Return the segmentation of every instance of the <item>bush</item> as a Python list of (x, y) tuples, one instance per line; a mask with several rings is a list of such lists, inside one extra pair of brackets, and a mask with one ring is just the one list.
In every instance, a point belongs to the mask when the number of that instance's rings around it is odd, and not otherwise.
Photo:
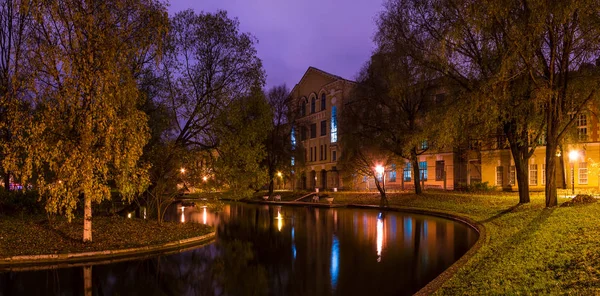
[(571, 200), (566, 202), (561, 205), (563, 207), (571, 206), (581, 204), (588, 204), (597, 202), (596, 198), (590, 195), (584, 194), (579, 194), (576, 196)]
[(487, 182), (474, 182), (469, 185), (468, 184), (467, 191), (470, 192), (488, 192), (495, 191), (495, 187), (488, 185), (490, 184), (486, 181)]
[(0, 214), (15, 214), (19, 213), (28, 214), (39, 214), (44, 212), (44, 208), (42, 204), (39, 200), (39, 195), (37, 191), (31, 190), (7, 191), (0, 187)]

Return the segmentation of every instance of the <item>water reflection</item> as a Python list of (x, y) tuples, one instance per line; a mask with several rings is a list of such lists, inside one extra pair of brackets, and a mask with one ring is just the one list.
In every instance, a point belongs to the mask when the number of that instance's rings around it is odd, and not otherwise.
[(194, 295), (369, 295), (376, 291), (381, 295), (411, 295), (458, 259), (476, 241), (477, 233), (461, 224), (444, 219), (398, 213), (380, 213), (370, 210), (342, 209), (325, 209), (238, 204), (232, 203), (216, 213), (207, 208), (193, 207), (175, 207), (168, 214), (171, 220), (208, 224), (216, 226), (218, 239), (214, 244), (181, 253), (128, 262), (44, 271), (0, 272), (0, 295), (42, 295), (46, 294), (83, 295), (145, 294)]

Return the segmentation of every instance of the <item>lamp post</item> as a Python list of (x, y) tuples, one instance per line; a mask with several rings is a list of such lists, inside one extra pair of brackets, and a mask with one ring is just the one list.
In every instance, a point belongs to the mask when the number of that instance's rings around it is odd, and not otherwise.
[(385, 168), (383, 166), (379, 165), (378, 164), (375, 168), (375, 171), (380, 174), (382, 175), (382, 185), (383, 191), (385, 194)]
[(575, 161), (579, 158), (579, 153), (577, 150), (573, 150), (569, 152), (569, 158), (571, 165), (571, 175), (572, 189), (572, 193), (573, 197), (575, 195), (574, 190), (575, 185), (574, 170), (574, 165)]

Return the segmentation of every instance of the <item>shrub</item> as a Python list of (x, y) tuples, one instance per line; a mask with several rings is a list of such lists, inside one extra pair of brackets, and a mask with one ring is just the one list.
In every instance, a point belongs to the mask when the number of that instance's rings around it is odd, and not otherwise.
[(474, 182), (469, 185), (468, 184), (467, 191), (470, 192), (488, 192), (495, 191), (495, 187), (488, 185), (490, 184), (486, 181), (487, 182)]
[(5, 214), (14, 214), (18, 213), (27, 214), (39, 214), (44, 212), (44, 208), (42, 202), (40, 202), (39, 196), (38, 192), (34, 190), (30, 190), (8, 191), (0, 187), (0, 213)]

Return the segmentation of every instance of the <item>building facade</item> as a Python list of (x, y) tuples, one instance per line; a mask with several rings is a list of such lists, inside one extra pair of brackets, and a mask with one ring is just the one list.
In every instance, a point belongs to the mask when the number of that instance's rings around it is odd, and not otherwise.
[[(291, 91), (291, 104), (296, 113), (292, 141), (303, 154), (303, 161), (294, 160), (293, 181), (293, 189), (316, 190), (332, 190), (336, 189), (357, 190), (375, 190), (374, 180), (367, 176), (357, 176), (349, 172), (344, 172), (338, 162), (343, 152), (343, 148), (339, 143), (338, 122), (355, 82), (310, 66), (301, 79)], [(419, 171), (423, 188), (452, 190), (466, 187), (474, 183), (485, 182), (499, 190), (512, 191), (518, 190), (514, 163), (506, 138), (500, 135), (485, 140), (486, 144), (481, 141), (473, 141), (464, 147), (426, 153), (419, 156)], [(600, 126), (595, 112), (588, 111), (578, 115), (570, 142), (576, 143), (563, 146), (563, 151), (557, 151), (557, 186), (568, 188), (575, 186), (577, 192), (600, 189), (599, 173), (600, 159)], [(385, 168), (385, 184), (387, 190), (413, 190), (414, 172), (407, 159), (399, 158)], [(542, 191), (545, 186), (545, 147), (541, 145), (536, 148), (528, 164), (530, 191)], [(567, 155), (572, 154), (572, 161)]]

